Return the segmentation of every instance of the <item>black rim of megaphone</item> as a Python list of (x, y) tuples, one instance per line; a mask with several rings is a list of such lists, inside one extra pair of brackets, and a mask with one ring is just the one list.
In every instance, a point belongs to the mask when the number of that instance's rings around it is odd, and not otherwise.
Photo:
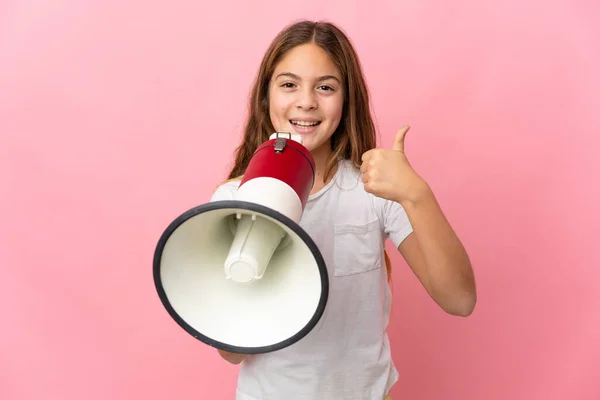
[[(329, 280), (325, 262), (318, 248), (310, 236), (296, 223), (286, 216), (270, 208), (254, 203), (235, 200), (223, 200), (210, 202), (193, 208), (183, 213), (172, 222), (162, 234), (156, 247), (153, 263), (153, 273), (154, 283), (160, 299), (165, 308), (178, 325), (195, 338), (212, 347), (233, 353), (246, 354), (255, 354), (271, 352), (290, 346), (304, 337), (314, 328), (322, 316), (328, 299), (329, 289)], [(179, 226), (194, 216), (217, 209), (237, 209), (257, 212), (270, 217), (284, 224), (303, 240), (314, 257), (318, 267), (321, 281), (321, 295), (316, 309), (313, 316), (303, 328), (293, 336), (275, 344), (259, 347), (244, 347), (230, 345), (206, 336), (196, 330), (186, 323), (172, 307), (164, 290), (160, 276), (162, 254), (165, 246), (170, 237)]]

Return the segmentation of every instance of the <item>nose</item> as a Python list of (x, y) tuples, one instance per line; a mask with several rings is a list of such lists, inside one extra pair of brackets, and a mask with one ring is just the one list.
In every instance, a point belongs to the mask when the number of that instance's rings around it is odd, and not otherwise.
[(299, 96), (297, 100), (297, 108), (304, 110), (312, 110), (318, 108), (318, 103), (317, 99), (313, 90), (306, 88), (305, 90), (299, 91)]

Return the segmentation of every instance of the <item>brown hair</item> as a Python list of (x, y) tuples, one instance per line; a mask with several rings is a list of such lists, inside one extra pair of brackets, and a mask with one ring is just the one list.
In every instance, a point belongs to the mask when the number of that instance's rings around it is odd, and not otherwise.
[[(313, 43), (321, 47), (330, 57), (342, 75), (344, 88), (344, 101), (342, 118), (338, 127), (331, 138), (332, 153), (327, 161), (324, 180), (327, 179), (339, 158), (350, 160), (356, 168), (360, 168), (362, 154), (376, 147), (376, 132), (370, 108), (369, 94), (357, 53), (347, 35), (338, 27), (332, 23), (321, 21), (317, 22), (304, 20), (286, 26), (271, 42), (262, 60), (252, 88), (242, 142), (237, 148), (233, 166), (227, 180), (234, 180), (242, 177), (257, 147), (265, 142), (274, 131), (270, 118), (268, 96), (269, 84), (277, 64), (288, 51), (302, 44)], [(391, 285), (391, 263), (386, 251), (384, 252), (388, 281)]]
[(344, 88), (344, 101), (342, 118), (338, 127), (331, 138), (332, 153), (327, 162), (324, 179), (327, 179), (339, 158), (350, 160), (359, 169), (362, 154), (376, 146), (376, 131), (370, 111), (369, 95), (357, 54), (347, 35), (338, 27), (328, 22), (316, 22), (303, 20), (287, 26), (272, 41), (263, 58), (252, 88), (247, 118), (242, 142), (237, 149), (234, 164), (229, 174), (229, 179), (237, 178), (244, 174), (249, 162), (258, 146), (268, 140), (274, 129), (269, 117), (268, 89), (271, 78), (277, 64), (288, 51), (297, 46), (308, 43), (313, 43), (321, 47), (330, 57), (342, 75)]

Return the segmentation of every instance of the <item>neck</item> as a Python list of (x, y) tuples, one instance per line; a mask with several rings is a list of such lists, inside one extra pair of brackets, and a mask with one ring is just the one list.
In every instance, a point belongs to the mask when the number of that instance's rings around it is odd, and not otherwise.
[(319, 148), (312, 151), (311, 154), (315, 162), (316, 171), (315, 172), (315, 182), (310, 194), (313, 194), (317, 192), (321, 189), (331, 180), (337, 169), (337, 165), (334, 166), (329, 176), (325, 180), (325, 176), (327, 165), (327, 161), (332, 152), (329, 142), (327, 145), (324, 145)]

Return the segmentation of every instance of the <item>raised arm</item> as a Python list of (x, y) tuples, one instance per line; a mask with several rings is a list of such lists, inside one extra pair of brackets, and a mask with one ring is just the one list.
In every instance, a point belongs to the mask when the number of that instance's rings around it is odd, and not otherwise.
[(445, 216), (430, 187), (413, 169), (404, 153), (404, 138), (410, 127), (406, 126), (398, 131), (392, 149), (374, 149), (365, 153), (362, 158), (363, 162), (361, 168), (365, 190), (379, 197), (402, 204), (414, 231), (398, 245), (398, 249), (423, 285), (437, 304), (451, 315), (467, 316), (471, 314), (476, 304), (476, 290), (474, 274), (467, 252)]

